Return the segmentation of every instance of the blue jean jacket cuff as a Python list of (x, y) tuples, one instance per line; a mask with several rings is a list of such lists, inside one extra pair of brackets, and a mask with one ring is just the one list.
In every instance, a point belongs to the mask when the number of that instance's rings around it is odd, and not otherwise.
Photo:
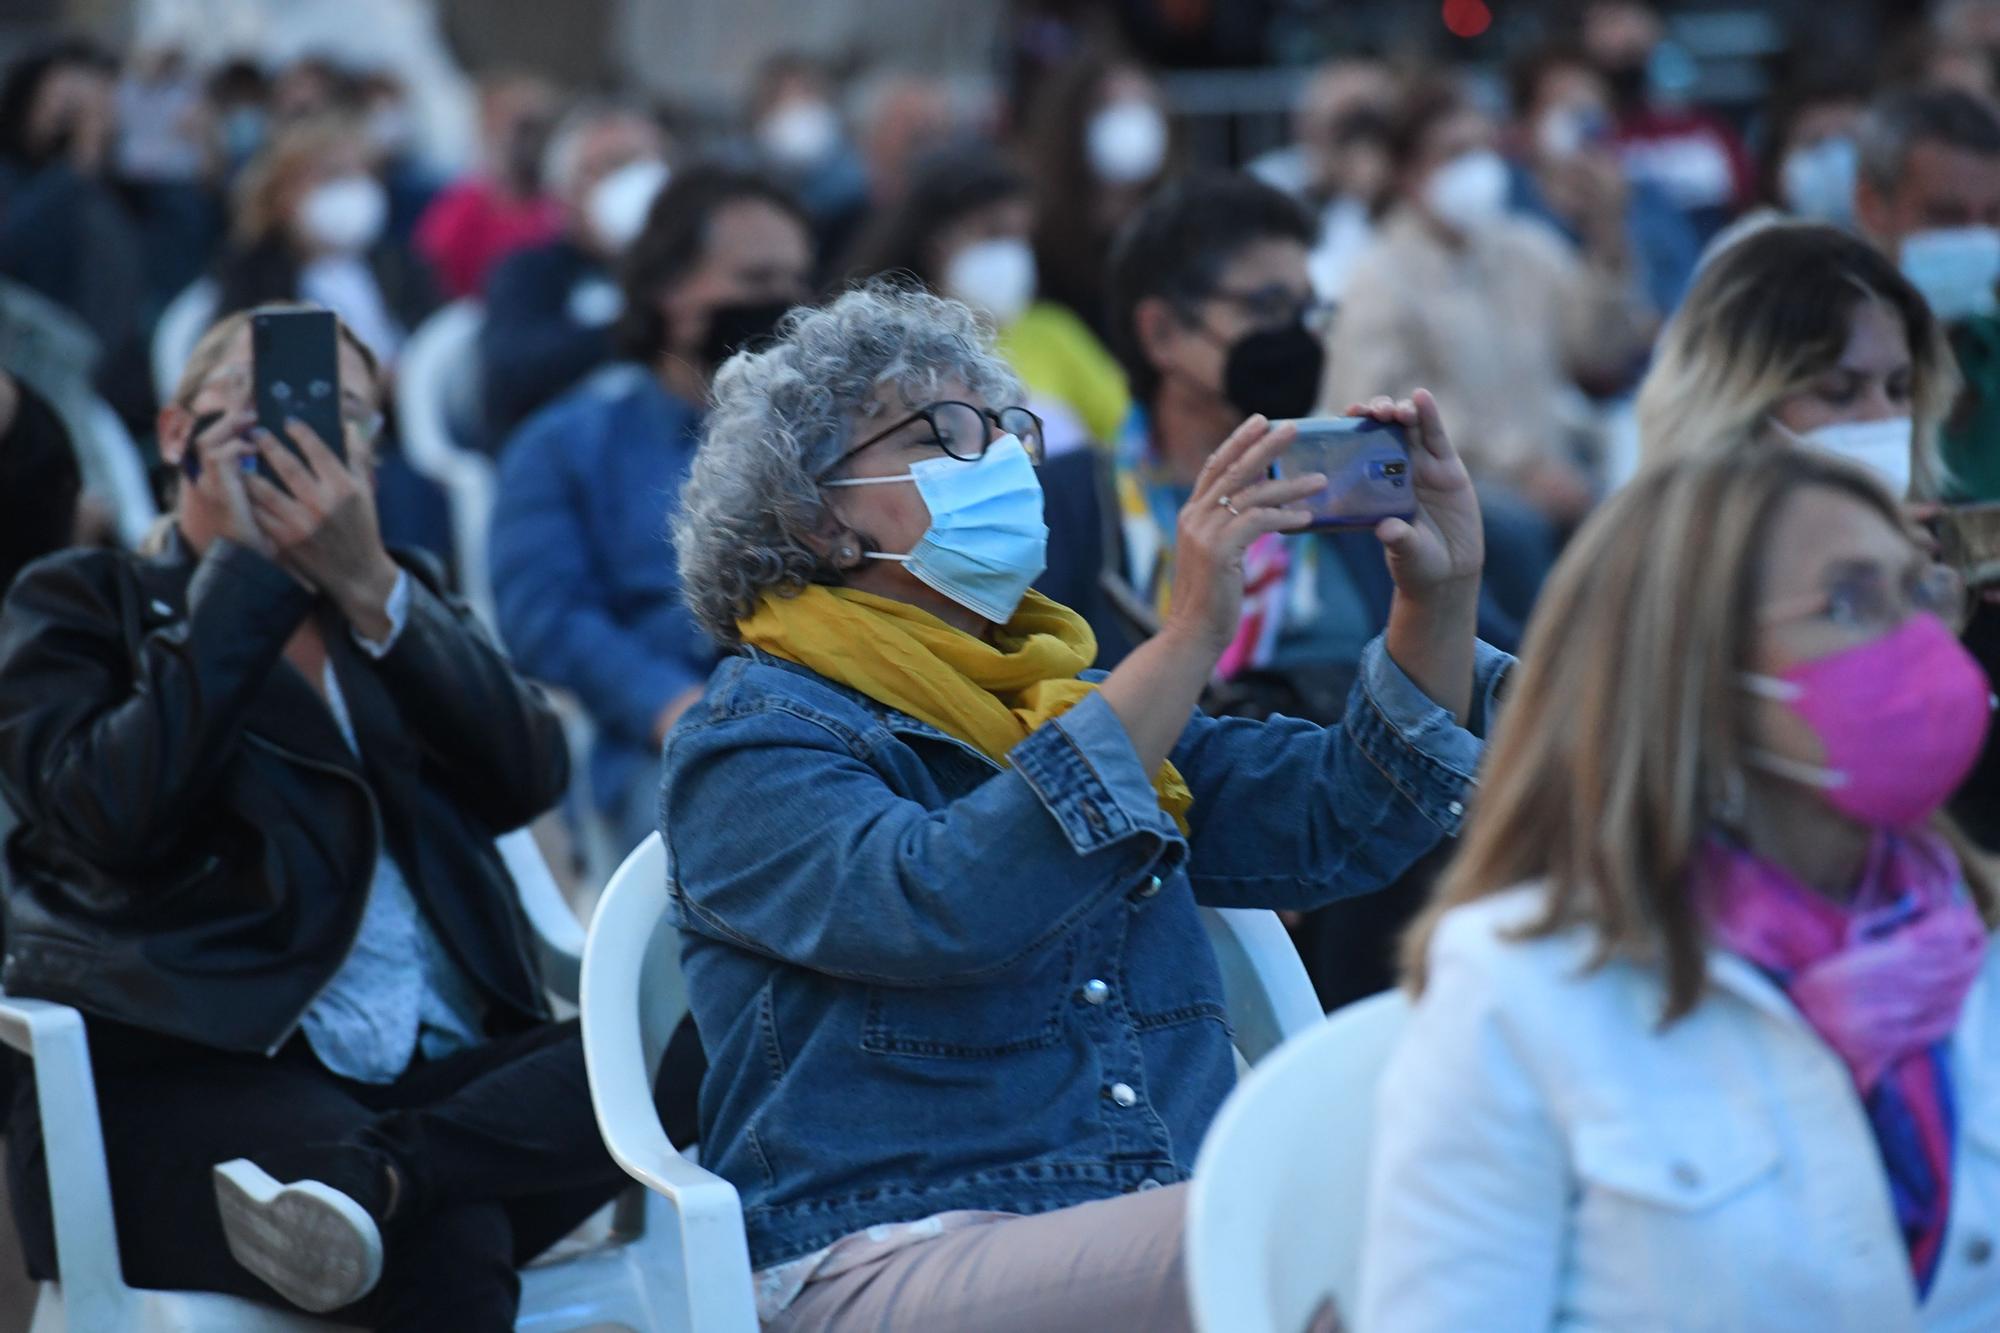
[(1009, 761), (1053, 816), (1076, 852), (1086, 855), (1137, 833), (1175, 839), (1179, 832), (1161, 808), (1150, 775), (1143, 770), (1122, 721), (1100, 695), (1094, 691), (1065, 714), (1034, 732), (1009, 753)]
[(1346, 726), (1363, 751), (1409, 799), (1450, 836), (1458, 833), (1484, 748), (1483, 733), (1495, 706), (1495, 694), (1514, 658), (1482, 642), (1475, 646), (1472, 728), (1460, 726), (1452, 714), (1429, 697), (1396, 665), (1379, 636), (1363, 650), (1356, 697), (1351, 701)]

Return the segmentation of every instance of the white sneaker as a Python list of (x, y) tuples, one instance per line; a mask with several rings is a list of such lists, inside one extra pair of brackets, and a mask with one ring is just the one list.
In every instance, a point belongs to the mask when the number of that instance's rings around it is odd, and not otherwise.
[(382, 1274), (383, 1246), (378, 1224), (361, 1204), (330, 1185), (310, 1179), (284, 1185), (251, 1160), (239, 1158), (212, 1168), (224, 1237), (235, 1260), (299, 1309), (323, 1314), (349, 1305), (371, 1292)]

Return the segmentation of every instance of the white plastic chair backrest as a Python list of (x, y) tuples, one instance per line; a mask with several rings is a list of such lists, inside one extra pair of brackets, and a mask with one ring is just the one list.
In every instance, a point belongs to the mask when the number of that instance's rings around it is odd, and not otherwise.
[(1313, 1028), (1326, 1016), (1291, 938), (1276, 914), (1265, 909), (1201, 908), (1201, 918), (1221, 971), (1235, 1048), (1246, 1065), (1254, 1065), (1290, 1037)]
[(151, 370), (158, 402), (165, 403), (172, 399), (182, 373), (196, 344), (215, 318), (220, 296), (218, 287), (212, 279), (202, 277), (186, 287), (167, 304), (156, 323), (150, 349)]
[(668, 1262), (674, 1287), (686, 1293), (686, 1309), (661, 1312), (667, 1327), (689, 1333), (755, 1333), (757, 1325), (740, 1200), (731, 1184), (680, 1155), (666, 1137), (652, 1099), (652, 1081), (672, 1032), (688, 1008), (679, 962), (680, 933), (668, 916), (667, 855), (659, 834), (653, 833), (623, 861), (599, 900), (586, 941), (580, 998), (584, 1049), (593, 1108), (608, 1151), (626, 1172), (669, 1200), (677, 1228)]
[(101, 398), (90, 399), (88, 440), (79, 441), (79, 447), (88, 452), (95, 466), (85, 470), (94, 475), (102, 494), (112, 507), (118, 538), (128, 548), (137, 548), (159, 515), (140, 451), (117, 413)]
[(1351, 1327), (1354, 1312), (1379, 1075), (1408, 1016), (1408, 1000), (1393, 990), (1345, 1007), (1256, 1066), (1224, 1103), (1198, 1155), (1188, 1201), (1185, 1262), (1196, 1328), (1203, 1333), (1299, 1333), (1328, 1296)]
[(545, 983), (563, 999), (575, 1000), (580, 982), (580, 962), (585, 942), (585, 929), (569, 906), (531, 830), (523, 827), (497, 839), (497, 848), (515, 884), (523, 910), (536, 936)]
[(466, 298), (441, 307), (414, 330), (401, 351), (395, 388), (399, 442), (412, 468), (445, 489), (449, 504), (458, 581), (467, 599), (489, 624), (494, 623), (487, 543), (497, 478), (491, 460), (460, 442), (457, 429), (466, 417), (479, 370), (477, 339), (484, 315), (480, 303)]

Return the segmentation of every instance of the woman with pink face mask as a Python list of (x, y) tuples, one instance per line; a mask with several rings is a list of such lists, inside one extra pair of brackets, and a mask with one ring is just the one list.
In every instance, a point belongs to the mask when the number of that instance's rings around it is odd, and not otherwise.
[(1748, 445), (1656, 467), (1620, 492), (1577, 535), (1543, 592), (1460, 852), (1407, 947), (1415, 1010), (1377, 1091), (1382, 1116), (1369, 1189), (1359, 1328), (1401, 1333), (1736, 1329), (1893, 1333), (2000, 1328), (2000, 955), (1989, 948), (1995, 888), (1940, 812), (1989, 730), (1988, 682), (1952, 634), (1966, 607), (1963, 584), (1914, 545), (1890, 496), (1862, 469), (1817, 451)]

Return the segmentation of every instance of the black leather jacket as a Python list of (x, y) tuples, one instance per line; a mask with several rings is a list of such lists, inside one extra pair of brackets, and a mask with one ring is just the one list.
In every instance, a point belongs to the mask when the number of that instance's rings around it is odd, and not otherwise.
[[(57, 999), (97, 1016), (234, 1052), (271, 1052), (282, 1046), (353, 945), (379, 853), (392, 854), (441, 940), (489, 1002), (489, 1026), (501, 1031), (546, 1016), (531, 934), (493, 839), (555, 804), (567, 782), (568, 758), (558, 718), (540, 689), (522, 678), (422, 557), (397, 556), (412, 575), (409, 614), (400, 637), (378, 662), (276, 565), (244, 547), (219, 541), (197, 562), (177, 537), (157, 559), (95, 550), (65, 553), (31, 566), (13, 586), (0, 619), (0, 788), (22, 821), (8, 842), (4, 985), (8, 993)], [(324, 614), (325, 642), (363, 756), (357, 760), (320, 697), (282, 657), (283, 644), (306, 614)]]

